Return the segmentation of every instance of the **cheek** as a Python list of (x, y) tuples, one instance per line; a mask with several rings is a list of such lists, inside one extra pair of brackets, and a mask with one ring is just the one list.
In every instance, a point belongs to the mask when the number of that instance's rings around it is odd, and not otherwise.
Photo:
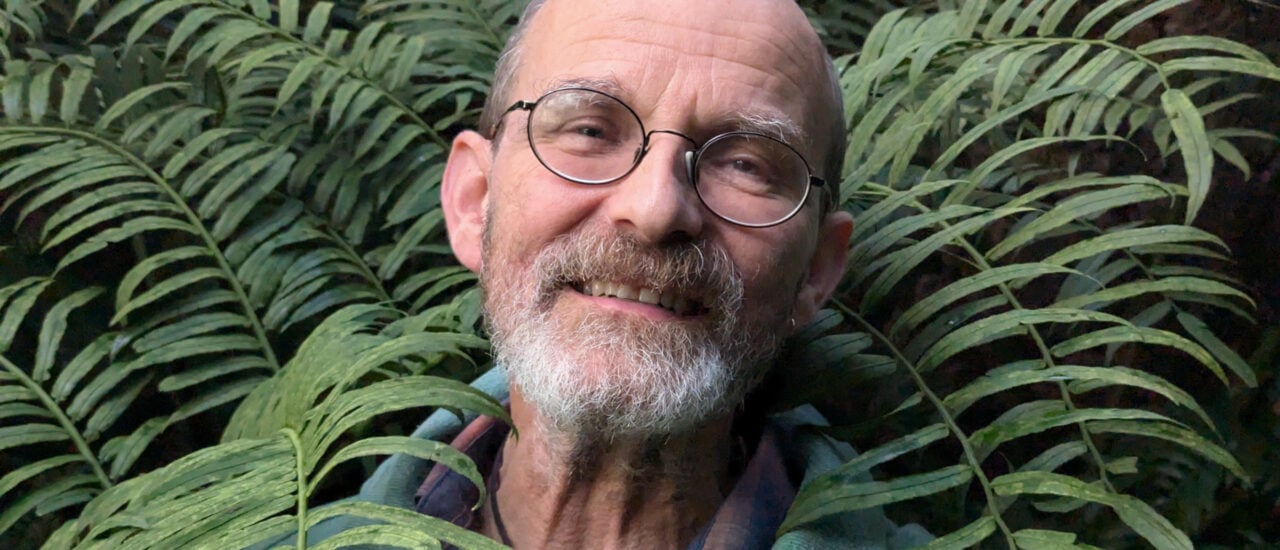
[(762, 318), (775, 317), (782, 319), (791, 314), (791, 309), (808, 269), (808, 262), (813, 246), (808, 240), (795, 239), (788, 241), (755, 243), (757, 252), (737, 263), (744, 282), (744, 306), (753, 316)]

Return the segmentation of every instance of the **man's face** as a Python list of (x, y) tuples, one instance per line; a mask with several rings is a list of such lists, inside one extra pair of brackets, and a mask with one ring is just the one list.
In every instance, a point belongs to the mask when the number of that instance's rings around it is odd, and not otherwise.
[[(814, 304), (796, 311), (797, 293), (805, 286), (822, 225), (814, 196), (795, 219), (769, 228), (744, 228), (722, 220), (703, 207), (683, 168), (683, 154), (691, 145), (677, 136), (655, 134), (644, 161), (620, 181), (595, 187), (569, 182), (550, 172), (535, 159), (525, 135), (526, 113), (508, 113), (489, 166), (481, 275), (495, 350), (522, 395), (559, 429), (616, 436), (665, 434), (686, 430), (732, 407), (761, 374), (798, 313), (804, 323)], [(814, 33), (794, 4), (778, 2), (679, 2), (551, 2), (533, 19), (513, 86), (516, 99), (529, 100), (568, 84), (603, 87), (635, 109), (647, 129), (672, 129), (702, 142), (717, 134), (741, 128), (741, 120), (766, 120), (788, 125), (806, 137), (791, 143), (816, 167), (825, 146), (816, 91), (827, 89)]]

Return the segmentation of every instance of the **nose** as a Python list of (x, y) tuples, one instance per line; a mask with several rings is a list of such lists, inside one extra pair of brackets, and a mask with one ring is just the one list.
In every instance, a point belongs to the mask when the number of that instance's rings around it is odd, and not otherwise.
[(654, 134), (671, 133), (680, 138), (663, 137), (652, 140), (640, 163), (624, 178), (615, 183), (616, 187), (608, 198), (605, 210), (611, 224), (650, 244), (692, 240), (700, 236), (703, 229), (705, 215), (690, 178), (688, 165), (692, 142), (689, 138), (673, 132), (655, 131)]

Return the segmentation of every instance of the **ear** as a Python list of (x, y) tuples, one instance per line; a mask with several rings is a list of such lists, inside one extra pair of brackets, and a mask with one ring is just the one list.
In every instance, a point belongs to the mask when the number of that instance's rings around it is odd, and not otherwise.
[(830, 297), (845, 273), (849, 239), (853, 228), (853, 218), (848, 212), (836, 211), (824, 217), (820, 225), (818, 238), (805, 280), (802, 282), (793, 313), (796, 326), (803, 326), (812, 320), (817, 313)]
[(477, 273), (482, 269), (483, 241), (488, 205), (488, 182), (490, 163), (491, 142), (474, 131), (464, 131), (454, 139), (445, 169), (441, 186), (441, 202), (451, 247), (460, 263)]

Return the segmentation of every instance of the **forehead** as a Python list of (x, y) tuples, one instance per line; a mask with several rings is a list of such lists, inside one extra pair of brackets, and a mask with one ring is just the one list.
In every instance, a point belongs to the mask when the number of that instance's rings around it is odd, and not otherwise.
[(645, 120), (647, 126), (689, 130), (712, 129), (728, 120), (754, 116), (798, 122), (809, 136), (821, 118), (826, 75), (820, 42), (794, 2), (757, 0), (700, 2), (658, 0), (649, 2), (552, 0), (538, 12), (529, 27), (514, 84), (517, 97), (530, 98), (562, 85), (596, 81), (631, 105)]

